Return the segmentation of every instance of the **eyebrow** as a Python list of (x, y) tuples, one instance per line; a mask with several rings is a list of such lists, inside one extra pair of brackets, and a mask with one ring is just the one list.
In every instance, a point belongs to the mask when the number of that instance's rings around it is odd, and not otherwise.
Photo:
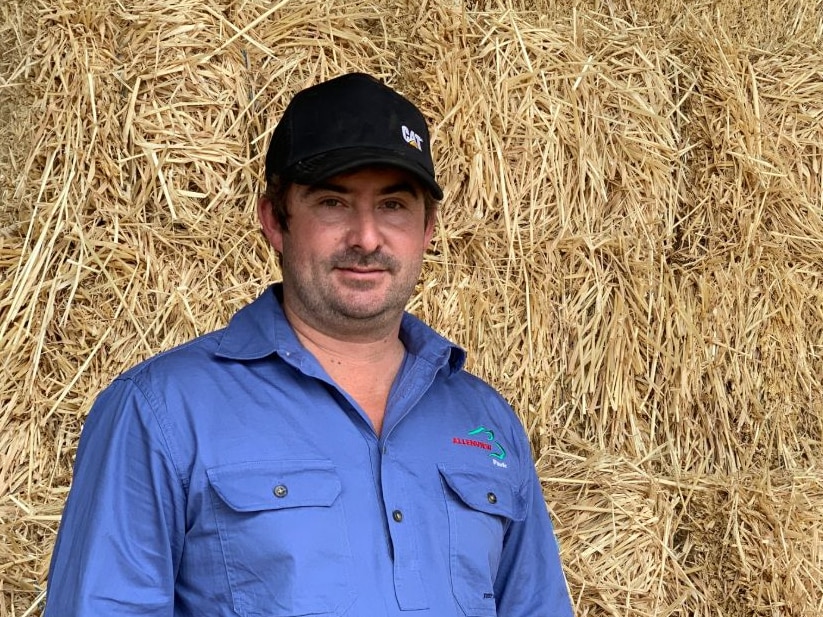
[[(305, 195), (310, 196), (319, 192), (328, 191), (344, 194), (351, 194), (352, 190), (344, 186), (328, 182), (321, 181), (317, 183), (307, 186), (305, 190)], [(407, 193), (415, 197), (420, 196), (420, 191), (412, 182), (402, 181), (395, 184), (384, 187), (379, 191), (379, 195), (388, 195), (398, 193)]]

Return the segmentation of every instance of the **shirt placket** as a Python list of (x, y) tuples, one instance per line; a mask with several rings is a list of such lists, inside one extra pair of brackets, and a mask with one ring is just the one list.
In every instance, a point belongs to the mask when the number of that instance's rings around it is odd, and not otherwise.
[(428, 599), (423, 580), (418, 539), (421, 532), (422, 521), (416, 520), (416, 514), (422, 508), (415, 501), (423, 498), (418, 487), (408, 485), (408, 476), (402, 472), (404, 465), (395, 459), (392, 444), (392, 434), (405, 417), (423, 396), (433, 382), (435, 374), (434, 367), (417, 359), (403, 376), (387, 405), (385, 431), (380, 440), (381, 466), (381, 477), (383, 504), (392, 546), (394, 583), (397, 600), (401, 610), (420, 610), (428, 608)]

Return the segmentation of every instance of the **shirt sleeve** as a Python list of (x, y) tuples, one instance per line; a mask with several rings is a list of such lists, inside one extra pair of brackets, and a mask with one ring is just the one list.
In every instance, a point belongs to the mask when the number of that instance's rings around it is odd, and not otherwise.
[(559, 554), (559, 550), (542, 492), (526, 443), (523, 459), (528, 467), (524, 471), (526, 479), (523, 490), (527, 504), (526, 517), (521, 521), (512, 521), (505, 536), (502, 555), (494, 590), (497, 604), (497, 614), (501, 617), (572, 617), (573, 613), (569, 594)]
[(172, 616), (175, 578), (181, 554), (185, 525), (185, 492), (152, 406), (142, 391), (131, 380), (117, 380), (99, 396), (83, 428), (74, 469), (73, 482), (63, 515), (50, 567), (45, 617), (67, 616), (86, 617), (105, 615)]

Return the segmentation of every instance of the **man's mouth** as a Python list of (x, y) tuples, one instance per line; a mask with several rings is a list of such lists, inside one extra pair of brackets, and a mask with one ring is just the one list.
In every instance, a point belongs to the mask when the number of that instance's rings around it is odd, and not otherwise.
[(337, 267), (338, 269), (345, 270), (357, 273), (361, 273), (365, 274), (377, 272), (383, 272), (387, 270), (381, 267), (375, 266), (368, 266), (368, 267), (353, 265), (342, 265)]

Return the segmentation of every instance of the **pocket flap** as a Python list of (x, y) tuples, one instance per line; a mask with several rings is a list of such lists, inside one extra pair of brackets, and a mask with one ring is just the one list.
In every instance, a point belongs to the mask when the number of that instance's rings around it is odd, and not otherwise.
[(206, 471), (211, 487), (226, 505), (237, 512), (249, 512), (309, 506), (331, 506), (341, 492), (341, 482), (332, 462), (323, 460), (290, 460), (286, 461), (261, 461), (237, 463), (211, 468)]
[(471, 508), (488, 514), (500, 516), (517, 521), (524, 520), (526, 512), (525, 503), (512, 483), (509, 478), (470, 468), (452, 466), (445, 464), (439, 464), (438, 468), (442, 477), (451, 490), (457, 495), (464, 504)]

